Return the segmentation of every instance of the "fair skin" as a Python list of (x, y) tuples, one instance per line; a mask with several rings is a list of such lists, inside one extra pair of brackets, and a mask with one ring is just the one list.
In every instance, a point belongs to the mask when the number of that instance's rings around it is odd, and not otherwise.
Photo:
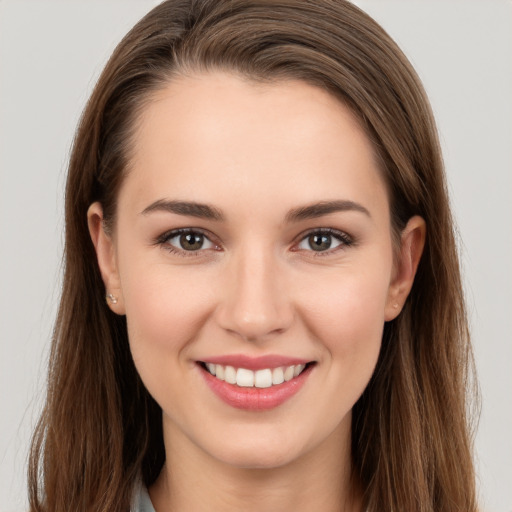
[[(119, 299), (109, 305), (115, 313), (126, 316), (132, 357), (145, 385), (162, 408), (167, 463), (149, 492), (157, 512), (223, 510), (326, 511), (361, 511), (361, 496), (350, 474), (351, 409), (369, 382), (377, 361), (384, 323), (396, 317), (409, 293), (425, 239), (424, 220), (414, 216), (403, 231), (399, 250), (392, 243), (388, 196), (369, 141), (350, 111), (326, 92), (299, 81), (259, 84), (229, 74), (213, 72), (178, 78), (156, 93), (141, 115), (135, 134), (131, 166), (119, 193), (116, 222), (112, 234), (103, 230), (101, 204), (90, 205), (88, 220), (106, 290)], [(208, 383), (219, 379), (209, 374), (204, 363), (227, 356), (255, 358), (270, 355), (307, 362), (300, 389), (282, 402), (261, 410), (234, 406), (219, 397)]]

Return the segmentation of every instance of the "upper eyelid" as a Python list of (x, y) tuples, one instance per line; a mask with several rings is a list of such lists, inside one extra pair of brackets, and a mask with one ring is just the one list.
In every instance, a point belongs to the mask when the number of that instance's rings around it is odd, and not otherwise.
[(345, 231), (333, 228), (323, 227), (325, 228), (312, 228), (303, 232), (297, 236), (295, 240), (298, 242), (302, 241), (305, 238), (311, 235), (316, 233), (327, 234), (331, 235), (335, 237), (337, 236), (341, 239), (350, 239), (352, 242), (354, 237)]
[[(209, 235), (208, 231), (201, 228), (193, 228), (185, 227), (183, 228), (177, 228), (169, 230), (163, 233), (154, 240), (153, 245), (158, 246), (163, 249), (180, 257), (184, 258), (204, 256), (205, 251), (218, 250), (220, 245), (215, 241), (213, 236)], [(185, 250), (170, 243), (168, 241), (185, 233), (196, 233), (201, 235), (209, 241), (214, 247), (206, 248), (201, 248), (197, 250)]]
[[(160, 244), (167, 242), (170, 239), (183, 233), (198, 233), (206, 237), (211, 242), (217, 245), (222, 245), (217, 237), (209, 231), (198, 227), (183, 227), (169, 230), (163, 233), (155, 239), (155, 243)], [(347, 242), (347, 238), (352, 244), (354, 240), (352, 236), (345, 231), (328, 227), (321, 227), (317, 228), (311, 228), (302, 232), (294, 238), (292, 245), (295, 246), (309, 236), (315, 233), (328, 234), (338, 238), (343, 242)]]
[(156, 238), (156, 243), (163, 243), (172, 238), (181, 234), (186, 233), (196, 233), (200, 234), (204, 236), (213, 243), (216, 243), (215, 240), (216, 237), (210, 232), (201, 228), (191, 227), (187, 227), (183, 228), (177, 228), (169, 230), (163, 233)]

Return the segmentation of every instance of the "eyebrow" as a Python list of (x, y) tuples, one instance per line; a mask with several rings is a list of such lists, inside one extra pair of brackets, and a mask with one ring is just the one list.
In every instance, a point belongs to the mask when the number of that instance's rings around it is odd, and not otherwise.
[(195, 202), (168, 200), (160, 199), (151, 204), (142, 211), (141, 214), (146, 215), (152, 212), (160, 211), (195, 217), (205, 219), (220, 221), (224, 219), (224, 216), (221, 211), (214, 207), (209, 205)]
[(338, 212), (351, 211), (361, 212), (371, 218), (370, 212), (365, 207), (358, 203), (348, 200), (335, 200), (331, 201), (324, 201), (301, 207), (290, 210), (286, 216), (286, 222), (294, 222), (311, 219)]
[[(144, 209), (141, 214), (146, 215), (152, 212), (160, 211), (211, 220), (222, 221), (225, 219), (224, 214), (216, 207), (206, 204), (186, 201), (170, 200), (161, 199), (154, 202)], [(324, 201), (292, 209), (287, 213), (285, 218), (286, 222), (296, 222), (304, 220), (316, 218), (336, 212), (353, 211), (360, 212), (371, 218), (370, 212), (362, 205), (353, 201), (347, 200), (334, 200), (332, 201)]]

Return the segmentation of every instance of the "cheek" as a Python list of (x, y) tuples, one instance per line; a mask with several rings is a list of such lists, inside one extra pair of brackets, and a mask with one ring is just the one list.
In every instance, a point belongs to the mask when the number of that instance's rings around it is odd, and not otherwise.
[(132, 261), (122, 279), (123, 298), (125, 302), (128, 333), (133, 356), (135, 360), (146, 360), (148, 364), (157, 365), (163, 360), (167, 360), (181, 356), (195, 337), (208, 317), (210, 304), (209, 294), (197, 284), (201, 282), (200, 275), (193, 279), (187, 279), (187, 274), (179, 271), (174, 271), (164, 264), (137, 265), (137, 261)]
[(194, 364), (189, 354), (203, 326), (210, 314), (210, 300), (207, 291), (200, 289), (194, 279), (187, 278), (187, 273), (159, 264), (152, 266), (147, 264), (142, 267), (130, 265), (131, 272), (127, 273), (122, 283), (125, 303), (128, 334), (131, 353), (138, 372), (148, 391), (168, 414), (175, 415), (176, 411), (186, 410), (188, 414), (194, 414), (186, 393), (183, 393), (183, 384)]
[(384, 315), (389, 283), (389, 274), (388, 267), (376, 265), (371, 271), (359, 271), (341, 269), (333, 274), (330, 279), (324, 279), (322, 288), (316, 287), (311, 283), (304, 288), (317, 291), (308, 293), (308, 298), (303, 300), (303, 316), (316, 339), (320, 340), (331, 356), (334, 364), (342, 364), (346, 366), (363, 365), (373, 369), (380, 349), (385, 318)]

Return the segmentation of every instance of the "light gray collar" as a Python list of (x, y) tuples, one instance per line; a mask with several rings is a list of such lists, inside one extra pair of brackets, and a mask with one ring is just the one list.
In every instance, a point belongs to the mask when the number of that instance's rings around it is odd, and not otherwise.
[(145, 486), (141, 483), (135, 487), (134, 496), (132, 502), (131, 512), (155, 512), (154, 508), (147, 490)]

